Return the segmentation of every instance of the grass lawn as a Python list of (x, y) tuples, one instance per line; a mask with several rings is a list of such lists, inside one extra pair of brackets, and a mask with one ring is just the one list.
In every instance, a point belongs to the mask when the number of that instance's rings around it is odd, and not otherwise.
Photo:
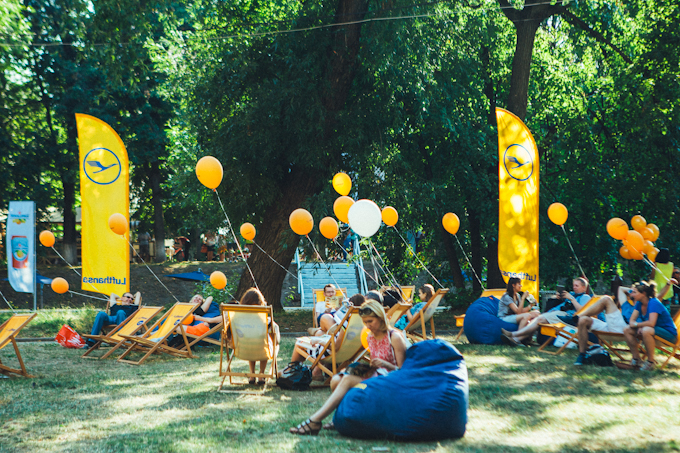
[[(155, 356), (140, 367), (115, 362), (80, 359), (81, 350), (67, 350), (54, 343), (22, 343), (18, 344), (32, 378), (0, 379), (0, 451), (25, 452), (102, 452), (149, 451), (170, 452), (267, 451), (282, 452), (401, 451), (408, 452), (475, 451), (509, 452), (578, 451), (611, 452), (644, 451), (680, 451), (680, 364), (674, 364), (668, 371), (649, 373), (623, 371), (613, 368), (573, 367), (573, 350), (556, 357), (531, 349), (457, 344), (467, 361), (470, 378), (470, 405), (467, 432), (464, 439), (429, 443), (401, 443), (386, 441), (357, 441), (323, 430), (318, 437), (299, 437), (288, 434), (288, 428), (306, 419), (328, 395), (328, 389), (318, 389), (307, 392), (281, 391), (274, 386), (264, 396), (217, 394), (219, 349), (199, 348), (196, 360)], [(278, 362), (282, 368), (292, 352), (293, 338), (284, 338)], [(11, 346), (0, 351), (0, 359), (11, 366), (16, 364)]]

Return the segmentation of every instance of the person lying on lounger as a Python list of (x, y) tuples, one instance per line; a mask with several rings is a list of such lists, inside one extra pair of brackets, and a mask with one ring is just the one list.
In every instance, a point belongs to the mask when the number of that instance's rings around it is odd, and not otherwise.
[(586, 279), (582, 277), (578, 277), (573, 280), (573, 292), (562, 291), (559, 295), (563, 302), (549, 311), (534, 318), (529, 324), (521, 325), (517, 331), (513, 332), (502, 329), (502, 333), (507, 342), (513, 345), (522, 345), (521, 341), (531, 338), (543, 323), (554, 324), (562, 322), (558, 316), (572, 316), (586, 304), (591, 298), (586, 292), (588, 287), (588, 283)]
[[(366, 379), (382, 375), (400, 368), (404, 361), (407, 347), (406, 340), (402, 333), (391, 327), (386, 320), (385, 312), (381, 304), (374, 300), (370, 300), (361, 305), (359, 313), (365, 326), (369, 331), (367, 340), (371, 355), (370, 368), (360, 363), (350, 365), (347, 369), (334, 376), (331, 382), (332, 394), (322, 407), (296, 427), (290, 429), (290, 433), (298, 435), (317, 435), (321, 429), (323, 420), (336, 409), (349, 389)], [(325, 429), (333, 429), (332, 424), (325, 425)]]
[[(100, 335), (104, 326), (117, 325), (124, 321), (138, 309), (142, 297), (139, 291), (134, 296), (129, 292), (125, 292), (122, 297), (112, 293), (108, 302), (110, 309), (109, 315), (104, 311), (98, 312), (92, 327), (91, 335)], [(92, 339), (88, 339), (83, 349), (89, 349), (97, 342)]]

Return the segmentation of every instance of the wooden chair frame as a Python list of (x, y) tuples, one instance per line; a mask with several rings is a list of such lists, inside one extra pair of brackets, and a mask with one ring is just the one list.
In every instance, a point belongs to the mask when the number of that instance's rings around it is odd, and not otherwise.
[[(336, 345), (335, 334), (332, 334), (330, 339), (315, 359), (312, 359), (305, 349), (297, 345), (295, 346), (295, 350), (312, 363), (310, 367), (313, 371), (318, 366), (328, 377), (323, 385), (329, 385), (332, 378), (337, 372), (358, 359), (365, 351), (360, 341), (361, 331), (355, 338), (345, 339), (347, 333), (346, 329), (338, 339), (340, 346), (336, 351)], [(350, 307), (340, 323), (337, 325), (344, 326), (346, 322), (348, 327), (352, 316), (360, 317), (359, 312), (359, 307)], [(338, 365), (338, 356), (347, 358)], [(330, 351), (330, 357), (323, 358), (325, 351)], [(329, 369), (324, 362), (330, 362), (331, 368)], [(349, 355), (344, 351), (350, 351)], [(358, 341), (358, 347), (355, 342)]]
[(413, 285), (409, 285), (411, 286), (400, 286), (402, 298), (406, 301), (412, 301), (414, 297), (415, 290), (415, 286)]
[[(565, 325), (564, 323), (551, 324), (545, 323), (540, 323), (540, 334), (550, 337), (539, 347), (538, 351), (554, 355), (560, 355), (572, 342), (578, 345), (578, 340), (577, 333), (574, 334), (564, 329)], [(564, 346), (563, 344), (557, 351), (549, 351), (545, 349), (551, 341), (559, 337), (566, 339)], [(577, 316), (593, 304), (603, 296), (595, 295), (580, 309), (576, 313)], [(593, 344), (590, 341), (589, 344)]]
[[(425, 318), (424, 314), (436, 300), (437, 307), (440, 304), (444, 297), (449, 292), (449, 288), (444, 289), (438, 289), (426, 304), (417, 312), (403, 331), (404, 331), (408, 339), (416, 342), (428, 339), (426, 328), (426, 322), (430, 321), (431, 334), (434, 340), (436, 336), (434, 321), (434, 310), (428, 320)], [(418, 326), (419, 323), (422, 332), (420, 333), (415, 332), (415, 330)]]
[(202, 341), (218, 346), (222, 346), (221, 335), (219, 340), (218, 340), (209, 336), (217, 332), (221, 332), (223, 329), (224, 322), (220, 322), (210, 329), (205, 333), (201, 335), (196, 335), (188, 333), (186, 331), (187, 326), (183, 326), (184, 331), (185, 330), (185, 334), (188, 339), (193, 340), (189, 343), (189, 347), (191, 347)]
[(0, 342), (0, 350), (4, 348), (7, 344), (11, 343), (13, 347), (21, 369), (12, 368), (5, 365), (4, 366), (0, 360), (0, 373), (6, 375), (15, 374), (32, 379), (35, 376), (28, 374), (28, 373), (21, 355), (16, 341), (16, 337), (24, 327), (30, 323), (37, 315), (37, 312), (29, 315), (16, 314), (11, 317), (0, 326), (0, 334), (3, 333), (4, 329), (9, 325), (12, 319), (19, 317), (26, 317), (26, 319), (8, 335), (5, 339)]
[[(261, 394), (266, 391), (267, 380), (277, 378), (278, 371), (277, 358), (279, 346), (274, 328), (273, 309), (271, 306), (250, 306), (246, 305), (222, 304), (220, 308), (223, 319), (222, 323), (220, 324), (223, 328), (221, 338), (219, 374), (223, 378), (218, 389), (219, 392), (230, 393)], [(232, 362), (235, 357), (236, 350), (229, 343), (233, 337), (232, 326), (228, 314), (230, 312), (235, 313), (266, 314), (265, 320), (267, 327), (267, 334), (272, 342), (271, 347), (273, 348), (270, 369), (270, 373), (231, 372), (231, 366)], [(234, 385), (232, 377), (260, 378), (265, 379), (265, 385), (261, 391), (255, 392), (245, 391), (223, 390), (224, 382), (228, 376), (229, 384)], [(225, 351), (227, 356), (226, 367), (225, 371), (223, 367)], [(245, 358), (239, 358), (242, 360), (249, 360)]]
[[(189, 342), (183, 328), (183, 324), (188, 317), (199, 307), (195, 304), (183, 303), (178, 302), (148, 329), (141, 337), (136, 336), (120, 335), (129, 341), (130, 347), (118, 358), (118, 362), (126, 363), (136, 365), (142, 364), (151, 354), (158, 353), (165, 353), (176, 357), (189, 358), (194, 357), (189, 346)], [(154, 329), (158, 327), (159, 329), (164, 328), (160, 325), (172, 315), (175, 310), (181, 308), (189, 309), (179, 318), (177, 323), (162, 336), (157, 343), (148, 339), (155, 334)], [(167, 340), (174, 332), (182, 336), (184, 342), (184, 346), (180, 348), (175, 348), (168, 346)], [(140, 351), (146, 354), (137, 362), (124, 358), (134, 351)]]
[(390, 308), (386, 313), (386, 318), (389, 324), (393, 327), (396, 322), (409, 310), (414, 306), (410, 303), (397, 303)]
[[(121, 331), (125, 331), (124, 335), (136, 335), (141, 329), (143, 334), (148, 330), (147, 323), (161, 312), (163, 307), (151, 307), (139, 306), (137, 310), (127, 318), (104, 335), (98, 335), (82, 334), (84, 338), (95, 340), (96, 343), (85, 352), (80, 358), (101, 360), (107, 358), (120, 348), (129, 344), (129, 340), (121, 336)], [(109, 344), (113, 347), (100, 357), (89, 355), (100, 347), (103, 343)]]

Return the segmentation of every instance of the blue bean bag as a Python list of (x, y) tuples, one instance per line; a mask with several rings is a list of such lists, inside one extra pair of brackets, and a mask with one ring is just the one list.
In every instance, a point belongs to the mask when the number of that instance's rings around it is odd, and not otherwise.
[(502, 344), (501, 337), (502, 335), (501, 328), (511, 331), (515, 331), (519, 328), (517, 324), (506, 322), (497, 317), (499, 303), (499, 299), (492, 296), (480, 298), (473, 302), (467, 310), (464, 319), (464, 331), (467, 338), (470, 343), (485, 344)]
[(406, 441), (428, 441), (460, 437), (464, 436), (467, 419), (468, 397), (468, 379), (467, 370), (463, 357), (455, 347), (442, 340), (428, 340), (417, 343), (408, 349), (402, 368), (385, 376), (371, 378), (350, 389), (336, 410), (333, 421), (338, 432), (345, 436), (364, 439), (392, 439)]

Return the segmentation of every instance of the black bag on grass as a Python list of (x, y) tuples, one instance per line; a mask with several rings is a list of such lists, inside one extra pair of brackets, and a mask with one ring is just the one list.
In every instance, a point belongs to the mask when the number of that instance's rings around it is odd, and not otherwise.
[(309, 367), (297, 362), (290, 362), (288, 366), (281, 372), (281, 376), (277, 378), (276, 383), (281, 389), (290, 390), (296, 390), (301, 391), (308, 390), (309, 386), (312, 381), (312, 373)]
[(590, 365), (607, 366), (613, 366), (613, 363), (611, 359), (610, 355), (602, 346), (598, 345), (592, 345), (587, 349), (584, 364)]

